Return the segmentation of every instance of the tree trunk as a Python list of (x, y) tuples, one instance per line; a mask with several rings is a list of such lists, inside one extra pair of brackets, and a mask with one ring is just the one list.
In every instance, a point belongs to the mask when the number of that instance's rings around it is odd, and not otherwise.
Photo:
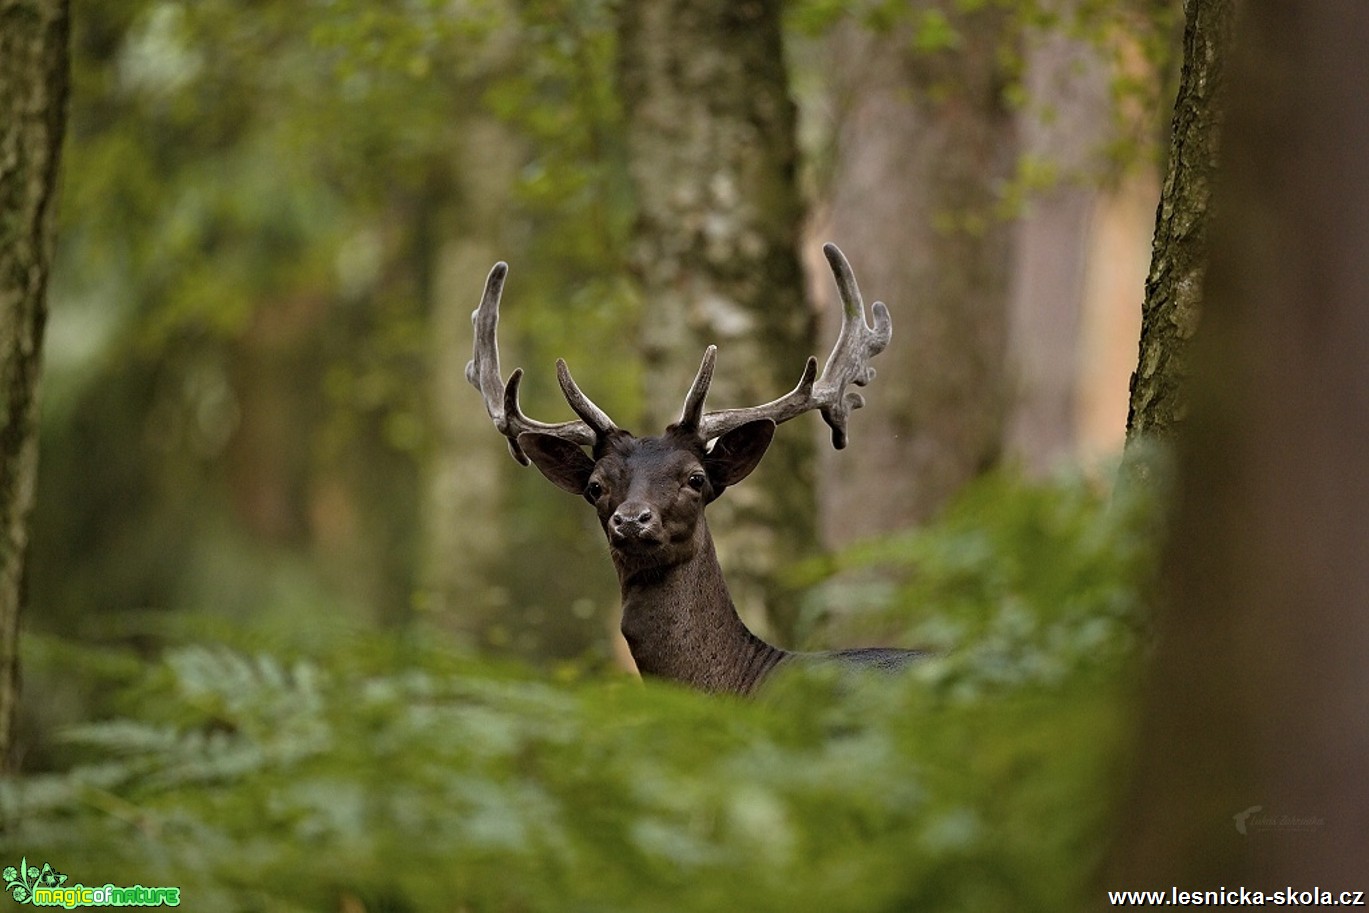
[(489, 589), (492, 572), (509, 547), (503, 520), (505, 447), (491, 444), (493, 433), (482, 402), (464, 378), (471, 337), (470, 313), (478, 303), (483, 280), (496, 260), (509, 257), (503, 248), (504, 211), (516, 178), (521, 149), (509, 130), (487, 114), (463, 112), (463, 144), (453, 153), (461, 166), (455, 170), (459, 203), (453, 213), (455, 227), (441, 249), (432, 303), (432, 394), (434, 452), (426, 467), (422, 575), (427, 609), (476, 641), (491, 622)]
[[(1369, 745), (1369, 480), (1365, 457), (1369, 428), (1369, 160), (1369, 6), (1352, 0), (1311, 4), (1248, 0), (1237, 22), (1231, 115), (1223, 127), (1219, 205), (1202, 327), (1195, 341), (1191, 418), (1180, 435), (1178, 511), (1165, 571), (1170, 598), (1162, 613), (1131, 811), (1121, 823), (1117, 886), (1362, 888), (1369, 851), (1369, 789), (1363, 773)], [(1217, 14), (1225, 2), (1192, 7), (1199, 25)]]
[(1185, 0), (1184, 62), (1173, 117), (1167, 169), (1157, 213), (1151, 267), (1146, 283), (1138, 366), (1132, 378), (1127, 433), (1128, 442), (1142, 436), (1160, 440), (1171, 440), (1187, 412), (1186, 382), (1189, 340), (1198, 323), (1207, 258), (1207, 239), (1213, 178), (1220, 139), (1221, 107), (1225, 84), (1225, 68), (1233, 11), (1233, 0)]
[[(1002, 47), (1008, 39), (1004, 12), (991, 6), (955, 16), (958, 44), (946, 50), (917, 50), (907, 21), (880, 33), (846, 21), (829, 38), (837, 82), (832, 108), (838, 113), (835, 170), (831, 178), (829, 237), (845, 250), (867, 297), (885, 300), (893, 315), (894, 342), (877, 363), (879, 375), (863, 409), (852, 419), (852, 452), (823, 452), (820, 511), (825, 539), (833, 546), (925, 520), (965, 483), (995, 463), (1002, 448), (1006, 394), (1004, 358), (1012, 236), (1010, 224), (995, 213), (995, 187), (1009, 179), (1016, 160), (1015, 118), (1003, 100)], [(829, 282), (825, 286), (824, 318), (833, 326), (840, 314)]]
[(0, 429), (0, 628), (0, 768), (8, 769), (15, 760), (13, 738), (19, 687), (18, 646), (29, 516), (33, 504), (37, 462), (38, 399), (46, 294), (56, 218), (56, 194), (68, 90), (68, 8), (65, 0), (31, 0), (0, 3), (0, 370), (3, 410)]
[[(645, 299), (642, 340), (646, 362), (648, 433), (657, 433), (679, 416), (685, 392), (707, 344), (719, 344), (719, 366), (709, 402), (715, 409), (770, 401), (793, 386), (813, 348), (812, 325), (797, 248), (802, 213), (796, 186), (795, 110), (788, 94), (781, 40), (780, 4), (774, 0), (738, 4), (727, 0), (667, 0), (622, 5), (620, 83), (627, 114), (630, 167), (639, 212), (631, 257)], [(793, 612), (781, 606), (773, 569), (813, 549), (815, 521), (811, 436), (792, 428), (779, 436), (759, 471), (712, 508), (719, 552), (738, 606), (750, 624), (787, 626)]]
[(1009, 315), (1008, 349), (1012, 392), (1007, 429), (1007, 451), (1031, 471), (1042, 474), (1077, 456), (1080, 425), (1079, 387), (1084, 355), (1085, 307), (1095, 215), (1104, 200), (1100, 185), (1102, 152), (1114, 128), (1106, 65), (1099, 47), (1069, 35), (1061, 28), (1033, 35), (1026, 50), (1024, 80), (1028, 102), (1019, 119), (1022, 159), (1052, 172), (1052, 185), (1032, 195), (1017, 226)]

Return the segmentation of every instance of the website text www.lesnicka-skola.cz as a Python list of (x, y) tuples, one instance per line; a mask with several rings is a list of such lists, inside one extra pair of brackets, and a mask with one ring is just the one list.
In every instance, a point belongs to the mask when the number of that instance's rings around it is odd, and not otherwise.
[(1206, 890), (1186, 890), (1173, 886), (1166, 890), (1138, 891), (1107, 891), (1108, 903), (1114, 906), (1266, 906), (1366, 906), (1366, 892), (1362, 890), (1330, 890), (1318, 887), (1299, 889), (1290, 886), (1283, 889), (1268, 891), (1224, 887)]

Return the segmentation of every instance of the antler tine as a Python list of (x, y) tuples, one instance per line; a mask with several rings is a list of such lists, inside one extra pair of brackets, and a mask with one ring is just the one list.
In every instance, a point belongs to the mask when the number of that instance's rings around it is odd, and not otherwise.
[(616, 429), (616, 426), (608, 415), (588, 398), (579, 388), (573, 379), (564, 360), (558, 358), (556, 364), (558, 382), (567, 401), (573, 410), (598, 437)]
[(508, 267), (504, 261), (495, 264), (488, 275), (480, 305), (472, 314), (474, 329), (473, 358), (466, 364), (465, 377), (481, 394), (487, 411), (496, 428), (507, 438), (511, 455), (522, 465), (529, 465), (530, 461), (517, 442), (518, 435), (527, 432), (545, 433), (583, 445), (593, 445), (597, 438), (597, 432), (583, 421), (548, 424), (531, 419), (522, 413), (517, 399), (523, 373), (521, 368), (514, 370), (506, 385), (501, 379), (497, 339), (498, 311)]
[(695, 379), (687, 395), (678, 426), (685, 430), (695, 430), (699, 428), (704, 403), (712, 381), (716, 362), (717, 345), (709, 345), (706, 349)]
[(779, 424), (809, 411), (818, 410), (831, 428), (833, 448), (842, 449), (847, 445), (846, 423), (850, 412), (864, 405), (862, 395), (845, 390), (849, 384), (864, 386), (874, 378), (875, 370), (867, 361), (887, 348), (892, 332), (892, 323), (887, 307), (877, 300), (872, 306), (873, 327), (867, 323), (863, 301), (849, 263), (836, 245), (827, 243), (823, 250), (834, 277), (843, 307), (842, 325), (835, 345), (818, 378), (816, 359), (810, 356), (799, 384), (785, 396), (761, 406), (707, 413), (700, 420), (700, 437), (711, 439), (750, 421), (767, 418)]

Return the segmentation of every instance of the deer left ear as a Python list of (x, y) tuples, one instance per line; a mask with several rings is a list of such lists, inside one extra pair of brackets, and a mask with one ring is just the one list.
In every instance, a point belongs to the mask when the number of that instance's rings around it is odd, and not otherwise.
[(725, 487), (738, 483), (753, 471), (764, 455), (773, 438), (776, 428), (776, 423), (768, 418), (749, 422), (720, 436), (706, 455), (703, 462), (715, 492), (720, 493)]

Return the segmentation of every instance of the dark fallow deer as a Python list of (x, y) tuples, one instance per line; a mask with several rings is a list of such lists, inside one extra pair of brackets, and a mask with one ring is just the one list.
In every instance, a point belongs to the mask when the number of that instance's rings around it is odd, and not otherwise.
[(754, 470), (772, 440), (777, 424), (818, 409), (831, 428), (834, 448), (845, 448), (847, 415), (864, 402), (848, 385), (866, 385), (876, 374), (867, 361), (888, 346), (892, 322), (883, 302), (873, 303), (874, 326), (867, 325), (864, 306), (849, 264), (834, 244), (823, 247), (843, 303), (844, 317), (838, 340), (819, 378), (816, 358), (809, 357), (799, 384), (789, 393), (762, 406), (705, 412), (703, 408), (714, 370), (717, 346), (708, 346), (679, 418), (658, 437), (638, 437), (619, 427), (577, 387), (563, 359), (556, 363), (559, 385), (579, 420), (547, 425), (524, 416), (517, 401), (523, 369), (516, 369), (505, 383), (501, 378), (496, 337), (499, 305), (508, 265), (499, 261), (489, 273), (480, 306), (474, 313), (474, 358), (466, 367), (466, 377), (482, 394), (488, 413), (519, 464), (532, 463), (558, 487), (585, 498), (597, 510), (620, 582), (623, 614), (621, 628), (640, 673), (714, 692), (750, 694), (780, 665), (806, 660), (896, 670), (923, 654), (907, 650), (870, 648), (820, 653), (794, 653), (770, 645), (752, 633), (739, 617), (724, 580), (704, 514), (704, 507)]

